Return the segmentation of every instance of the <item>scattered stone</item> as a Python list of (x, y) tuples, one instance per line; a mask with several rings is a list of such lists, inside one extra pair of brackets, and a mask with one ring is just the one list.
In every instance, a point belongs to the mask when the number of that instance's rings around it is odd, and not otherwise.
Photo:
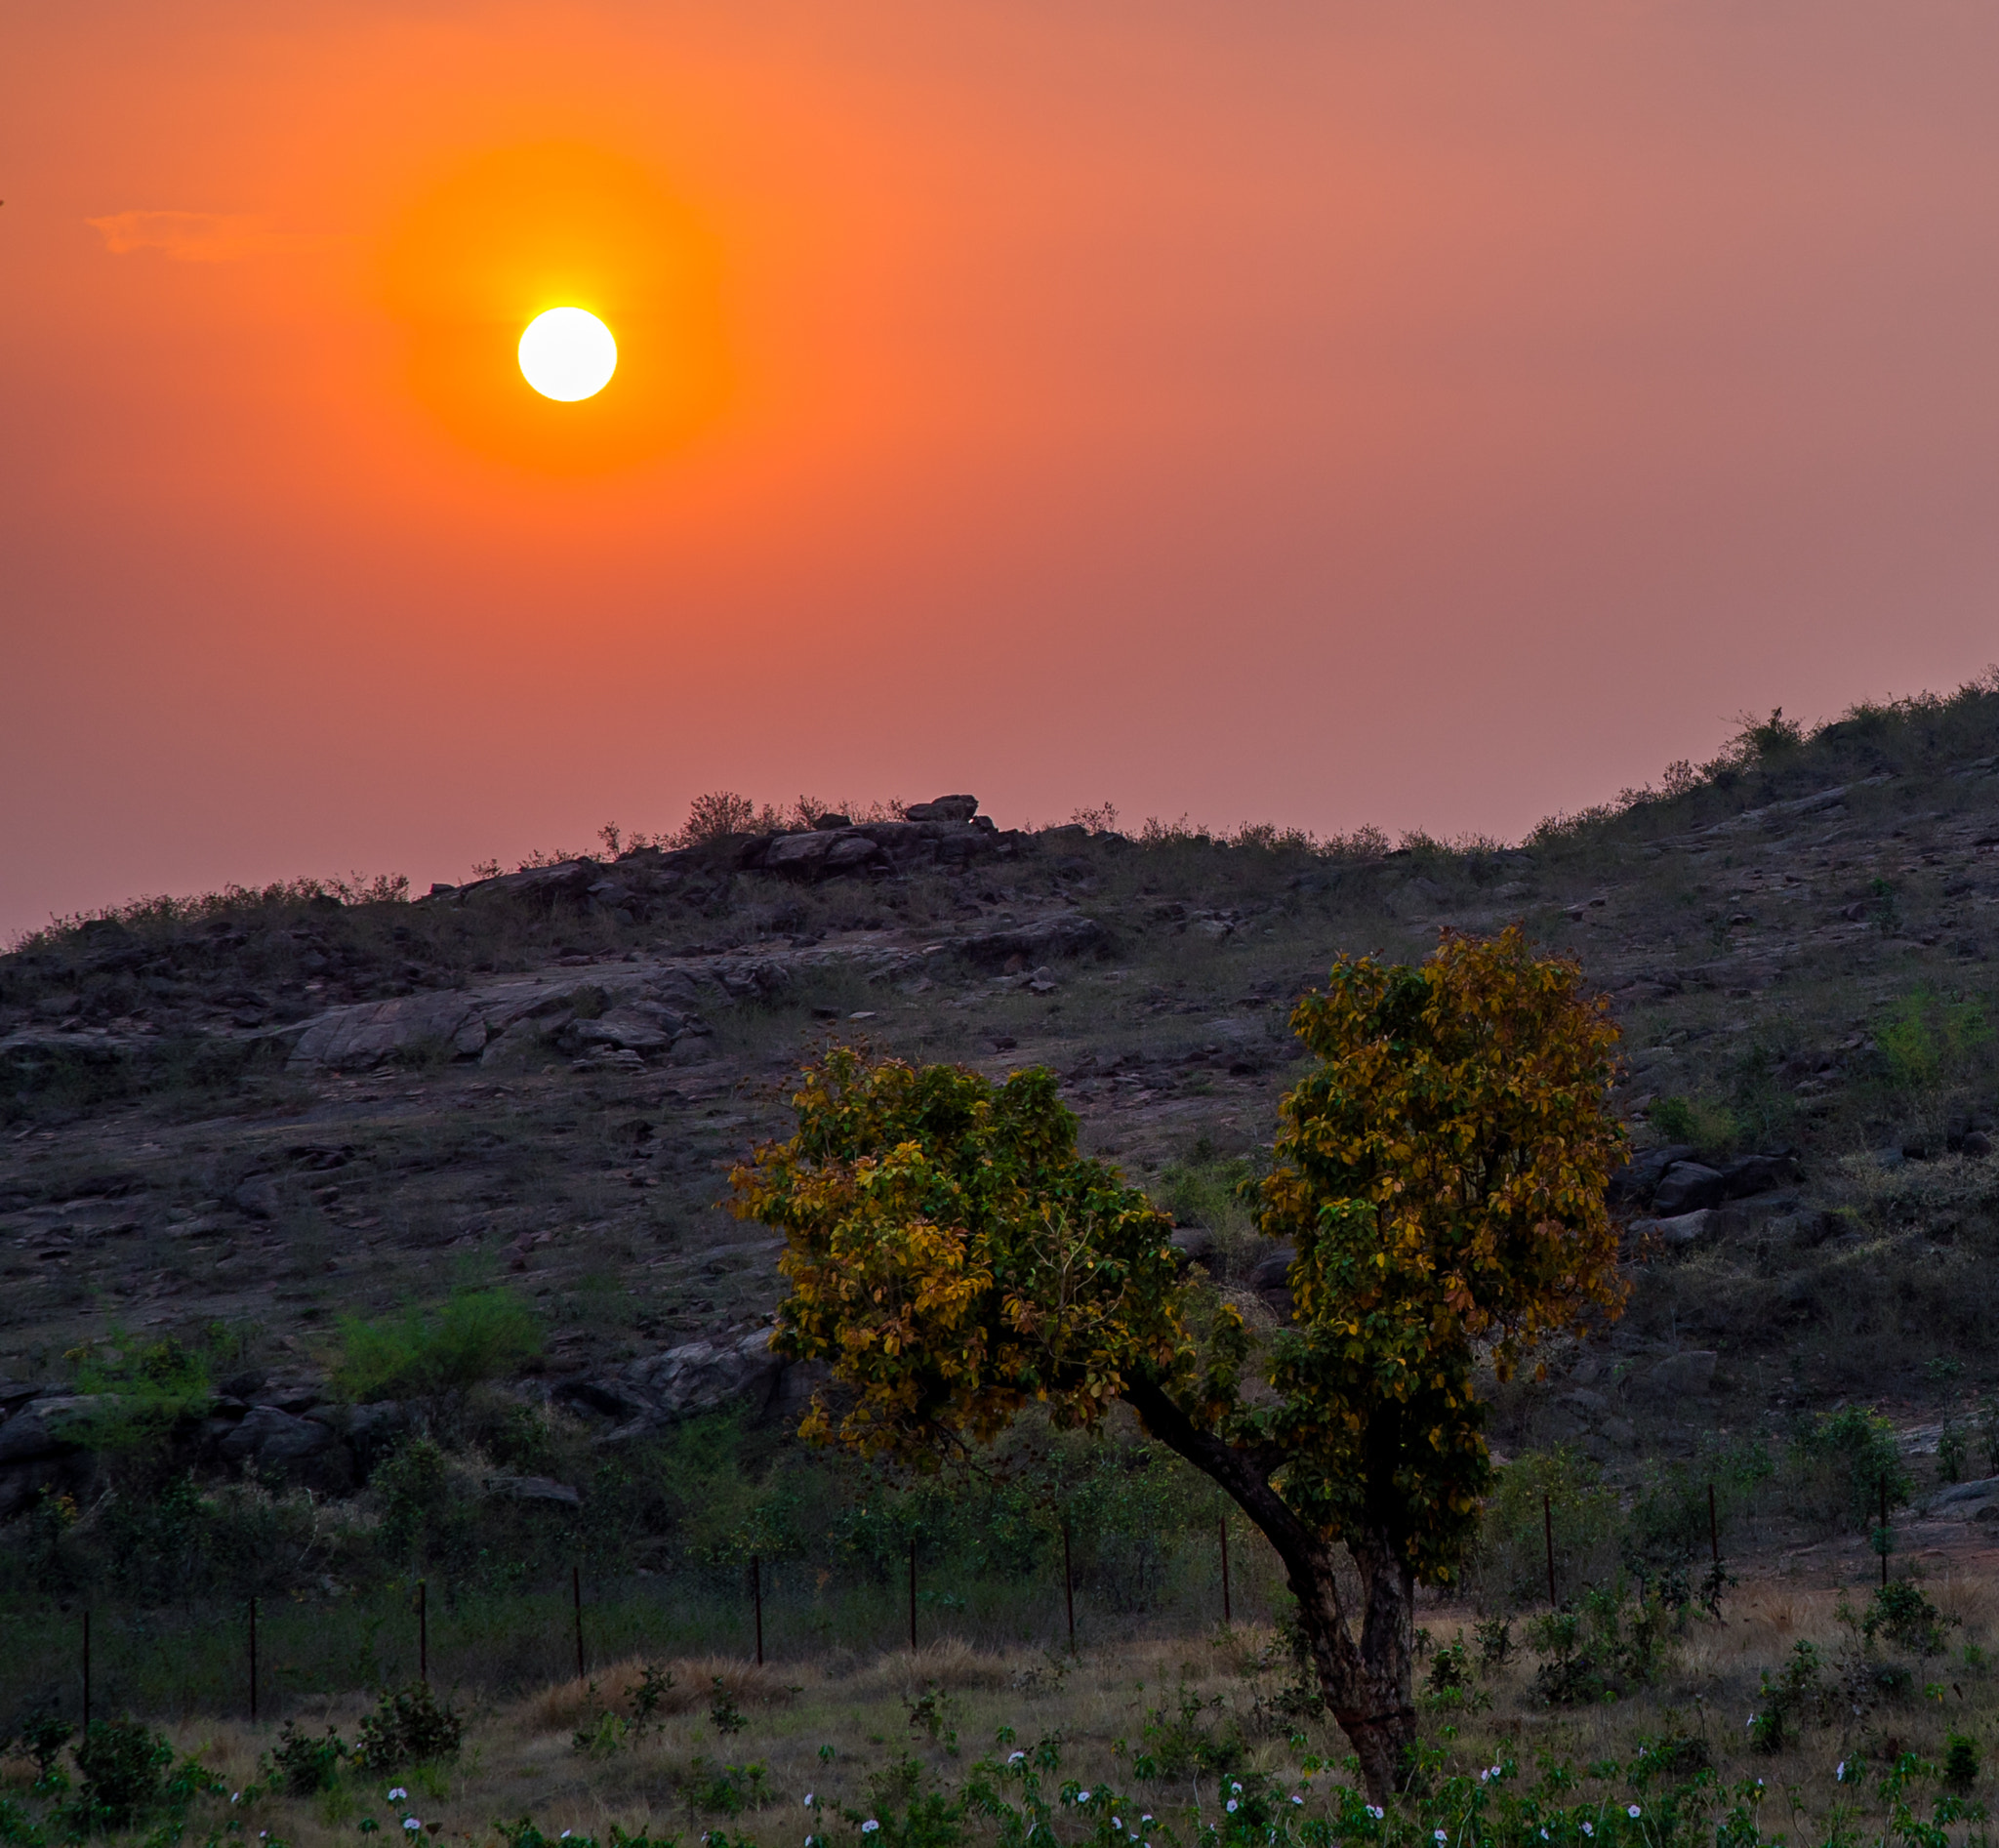
[(232, 1191), (231, 1201), (240, 1211), (253, 1217), (267, 1220), (274, 1219), (281, 1210), (282, 1200), (277, 1180), (270, 1175), (258, 1175), (247, 1178)]

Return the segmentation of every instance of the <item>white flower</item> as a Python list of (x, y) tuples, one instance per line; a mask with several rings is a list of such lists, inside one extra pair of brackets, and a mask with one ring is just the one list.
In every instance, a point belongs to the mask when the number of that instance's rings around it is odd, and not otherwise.
[(1637, 1820), (1641, 1815), (1641, 1807), (1635, 1804), (1627, 1806), (1627, 1814), (1630, 1819)]
[(807, 1792), (803, 1799), (803, 1806), (809, 1808), (814, 1805), (814, 1793)]
[(1445, 1842), (1448, 1838), (1447, 1831), (1441, 1828), (1434, 1830), (1434, 1839), (1439, 1842)]
[(1232, 1797), (1227, 1801), (1226, 1808), (1226, 1812), (1233, 1813), (1238, 1809), (1238, 1802), (1236, 1798)]
[(1585, 1821), (1580, 1825), (1585, 1835), (1589, 1836), (1593, 1836), (1594, 1832), (1593, 1826), (1590, 1822)]
[(405, 1831), (413, 1835), (421, 1830), (422, 1827), (420, 1820), (412, 1816), (404, 1818), (402, 1826)]
[(1305, 1799), (1302, 1794), (1294, 1793), (1291, 1797), (1291, 1802), (1295, 1805), (1303, 1806)]
[(1503, 1765), (1496, 1763), (1490, 1767), (1490, 1777), (1497, 1778), (1503, 1775)]
[(1112, 1820), (1112, 1825), (1114, 1828), (1122, 1831), (1123, 1826), (1121, 1819), (1114, 1816)]
[(241, 1799), (241, 1791), (232, 1793), (229, 1800), (231, 1804), (239, 1803)]
[(1233, 1793), (1240, 1795), (1243, 1787), (1239, 1783), (1231, 1783), (1231, 1789)]
[(1087, 1803), (1090, 1799), (1091, 1792), (1086, 1788), (1078, 1790), (1076, 1799), (1077, 1803)]
[(1840, 1761), (1836, 1769), (1836, 1781), (1840, 1782), (1844, 1782), (1846, 1767), (1845, 1761)]
[(1009, 1765), (1022, 1761), (1026, 1755), (1025, 1751), (1017, 1749), (1010, 1754), (1007, 1760)]
[(406, 1798), (408, 1794), (407, 1789), (401, 1786), (397, 1786), (389, 1789), (387, 1793), (388, 1800), (393, 1801)]
[(1385, 1809), (1371, 1805), (1367, 1807), (1369, 1814), (1377, 1820), (1385, 1820)]
[(861, 1828), (864, 1834), (875, 1832), (881, 1827), (877, 1819), (868, 1819), (862, 1824)]
[(1479, 1775), (1479, 1782), (1484, 1783), (1489, 1781), (1491, 1774), (1489, 1769), (1482, 1769)]

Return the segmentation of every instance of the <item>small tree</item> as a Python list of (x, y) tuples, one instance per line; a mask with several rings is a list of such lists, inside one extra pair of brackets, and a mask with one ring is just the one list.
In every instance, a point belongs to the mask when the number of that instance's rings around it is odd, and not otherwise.
[[(847, 1400), (840, 1416), (816, 1399), (804, 1433), (924, 1467), (996, 1436), (1030, 1400), (1044, 1402), (1058, 1426), (1092, 1426), (1122, 1398), (1156, 1437), (1216, 1481), (1263, 1532), (1283, 1561), (1326, 1703), (1354, 1745), (1375, 1802), (1395, 1787), (1414, 1741), (1411, 1659), (1414, 1585), (1451, 1581), (1470, 1545), (1490, 1471), (1475, 1372), (1484, 1357), (1505, 1377), (1536, 1340), (1622, 1303), (1604, 1188), (1622, 1142), (1607, 1095), (1615, 1034), (1573, 962), (1533, 958), (1517, 929), (1488, 941), (1450, 934), (1420, 968), (1344, 958), (1293, 1012), (1292, 1027), (1321, 1062), (1282, 1102), (1274, 1171), (1261, 1187), (1260, 1229), (1294, 1242), (1292, 1322), (1264, 1335), (1175, 1260), (1168, 1219), (1111, 1169), (1076, 1153), (1076, 1123), (1046, 1070), (1019, 1072), (998, 1087), (964, 1069), (878, 1062), (837, 1047), (802, 1077), (796, 1132), (736, 1170), (734, 1211), (783, 1232), (789, 1283), (772, 1344), (789, 1357), (829, 1361)], [(1361, 1609), (1349, 1610), (1334, 1570), (1344, 1547), (1363, 1584)]]

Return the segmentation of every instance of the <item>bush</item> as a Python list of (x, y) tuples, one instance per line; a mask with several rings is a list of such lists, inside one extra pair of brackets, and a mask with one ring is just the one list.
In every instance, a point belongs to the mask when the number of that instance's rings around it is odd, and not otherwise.
[(350, 1403), (459, 1392), (482, 1381), (508, 1373), (542, 1350), (539, 1322), (532, 1310), (507, 1291), (462, 1292), (429, 1312), (413, 1308), (398, 1317), (370, 1322), (345, 1317), (340, 1326), (342, 1353), (332, 1375), (336, 1386)]
[(321, 1739), (301, 1731), (289, 1719), (282, 1727), (279, 1744), (267, 1757), (272, 1775), (292, 1796), (309, 1797), (333, 1786), (338, 1775), (340, 1760), (349, 1754), (349, 1748), (331, 1725)]
[(1142, 1730), (1143, 1743), (1132, 1758), (1133, 1777), (1149, 1782), (1165, 1781), (1203, 1772), (1229, 1773), (1241, 1767), (1247, 1753), (1239, 1729), (1224, 1714), (1224, 1702), (1217, 1696), (1205, 1702), (1182, 1683), (1178, 1688), (1174, 1708), (1161, 1707), (1147, 1709)]
[(1708, 1098), (1672, 1095), (1656, 1099), (1646, 1112), (1651, 1125), (1667, 1142), (1693, 1145), (1702, 1155), (1720, 1155), (1732, 1151), (1742, 1138), (1742, 1127), (1736, 1115), (1728, 1106)]
[(1801, 1639), (1775, 1677), (1764, 1670), (1759, 1679), (1758, 1711), (1750, 1720), (1751, 1742), (1757, 1749), (1772, 1753), (1779, 1752), (1792, 1743), (1809, 1709), (1815, 1713), (1823, 1704), (1826, 1693), (1819, 1653), (1813, 1643)]
[(1896, 1002), (1873, 1035), (1891, 1083), (1898, 1088), (1915, 1088), (1931, 1085), (1947, 1072), (1961, 1069), (1970, 1054), (1993, 1037), (1980, 1005), (1974, 999), (1945, 999), (1922, 987)]
[(1830, 1511), (1837, 1509), (1861, 1531), (1875, 1527), (1884, 1513), (1908, 1503), (1914, 1486), (1896, 1443), (1894, 1428), (1887, 1418), (1869, 1408), (1850, 1407), (1821, 1417), (1798, 1443), (1796, 1460), (1806, 1475), (1818, 1475)]
[(1652, 1592), (1626, 1599), (1619, 1588), (1587, 1590), (1578, 1607), (1558, 1611), (1532, 1621), (1528, 1626), (1528, 1643), (1545, 1658), (1535, 1674), (1535, 1693), (1552, 1705), (1572, 1705), (1614, 1700), (1652, 1680), (1663, 1665), (1675, 1628), (1684, 1622), (1684, 1605), (1676, 1612)]
[(1953, 1732), (1947, 1736), (1946, 1751), (1941, 1773), (1942, 1781), (1947, 1788), (1961, 1794), (1968, 1794), (1976, 1785), (1980, 1769), (1980, 1756), (1976, 1742), (1967, 1735)]
[(34, 1762), (38, 1784), (47, 1781), (61, 1750), (75, 1735), (76, 1727), (52, 1710), (45, 1708), (32, 1713), (19, 1724), (8, 1744), (15, 1745)]
[(90, 1826), (110, 1828), (125, 1827), (159, 1805), (164, 1795), (163, 1775), (173, 1758), (167, 1740), (135, 1719), (93, 1722), (74, 1753), (80, 1783), (79, 1807)]
[(375, 1711), (362, 1720), (352, 1757), (358, 1767), (377, 1772), (457, 1756), (463, 1743), (464, 1723), (460, 1715), (420, 1682), (384, 1695)]
[(1879, 1587), (1860, 1625), (1869, 1643), (1883, 1633), (1894, 1644), (1925, 1657), (1938, 1653), (1944, 1648), (1944, 1627), (1961, 1620), (1946, 1618), (1918, 1586), (1905, 1579)]
[(1600, 1483), (1595, 1466), (1583, 1456), (1565, 1448), (1549, 1453), (1527, 1453), (1496, 1470), (1494, 1490), (1487, 1504), (1477, 1551), (1466, 1573), (1484, 1598), (1514, 1606), (1546, 1602), (1546, 1541), (1543, 1507), (1546, 1500), (1562, 1573), (1569, 1583), (1609, 1577), (1615, 1569), (1617, 1536), (1621, 1520), (1616, 1495)]

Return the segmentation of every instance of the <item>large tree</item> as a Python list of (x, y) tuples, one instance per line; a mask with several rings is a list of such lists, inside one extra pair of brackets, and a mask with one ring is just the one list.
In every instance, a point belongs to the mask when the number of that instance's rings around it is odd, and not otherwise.
[[(993, 1083), (960, 1067), (908, 1065), (836, 1047), (802, 1076), (794, 1136), (763, 1147), (734, 1175), (734, 1211), (783, 1232), (789, 1289), (772, 1341), (781, 1353), (831, 1364), (840, 1406), (815, 1400), (805, 1434), (924, 1467), (987, 1442), (1035, 1400), (1063, 1427), (1091, 1426), (1122, 1399), (1149, 1432), (1217, 1482), (1265, 1535), (1283, 1562), (1328, 1705), (1356, 1748), (1373, 1801), (1394, 1789), (1414, 1741), (1411, 1654), (1414, 1586), (1452, 1581), (1470, 1545), (1491, 1472), (1477, 1383), (1482, 1361), (1505, 1378), (1538, 1339), (1622, 1306), (1605, 1187), (1623, 1141), (1608, 1096), (1616, 1033), (1571, 961), (1536, 957), (1513, 929), (1491, 940), (1449, 934), (1420, 967), (1343, 958), (1290, 1019), (1318, 1065), (1282, 1100), (1272, 1173), (1260, 1184), (1259, 1229), (1291, 1244), (1291, 1320), (1271, 1330), (1179, 1261), (1170, 1220), (1108, 1166), (1078, 1155), (1075, 1121), (1045, 1069)], [(1334, 1567), (1343, 1547), (1363, 1587), (1353, 1611)]]

